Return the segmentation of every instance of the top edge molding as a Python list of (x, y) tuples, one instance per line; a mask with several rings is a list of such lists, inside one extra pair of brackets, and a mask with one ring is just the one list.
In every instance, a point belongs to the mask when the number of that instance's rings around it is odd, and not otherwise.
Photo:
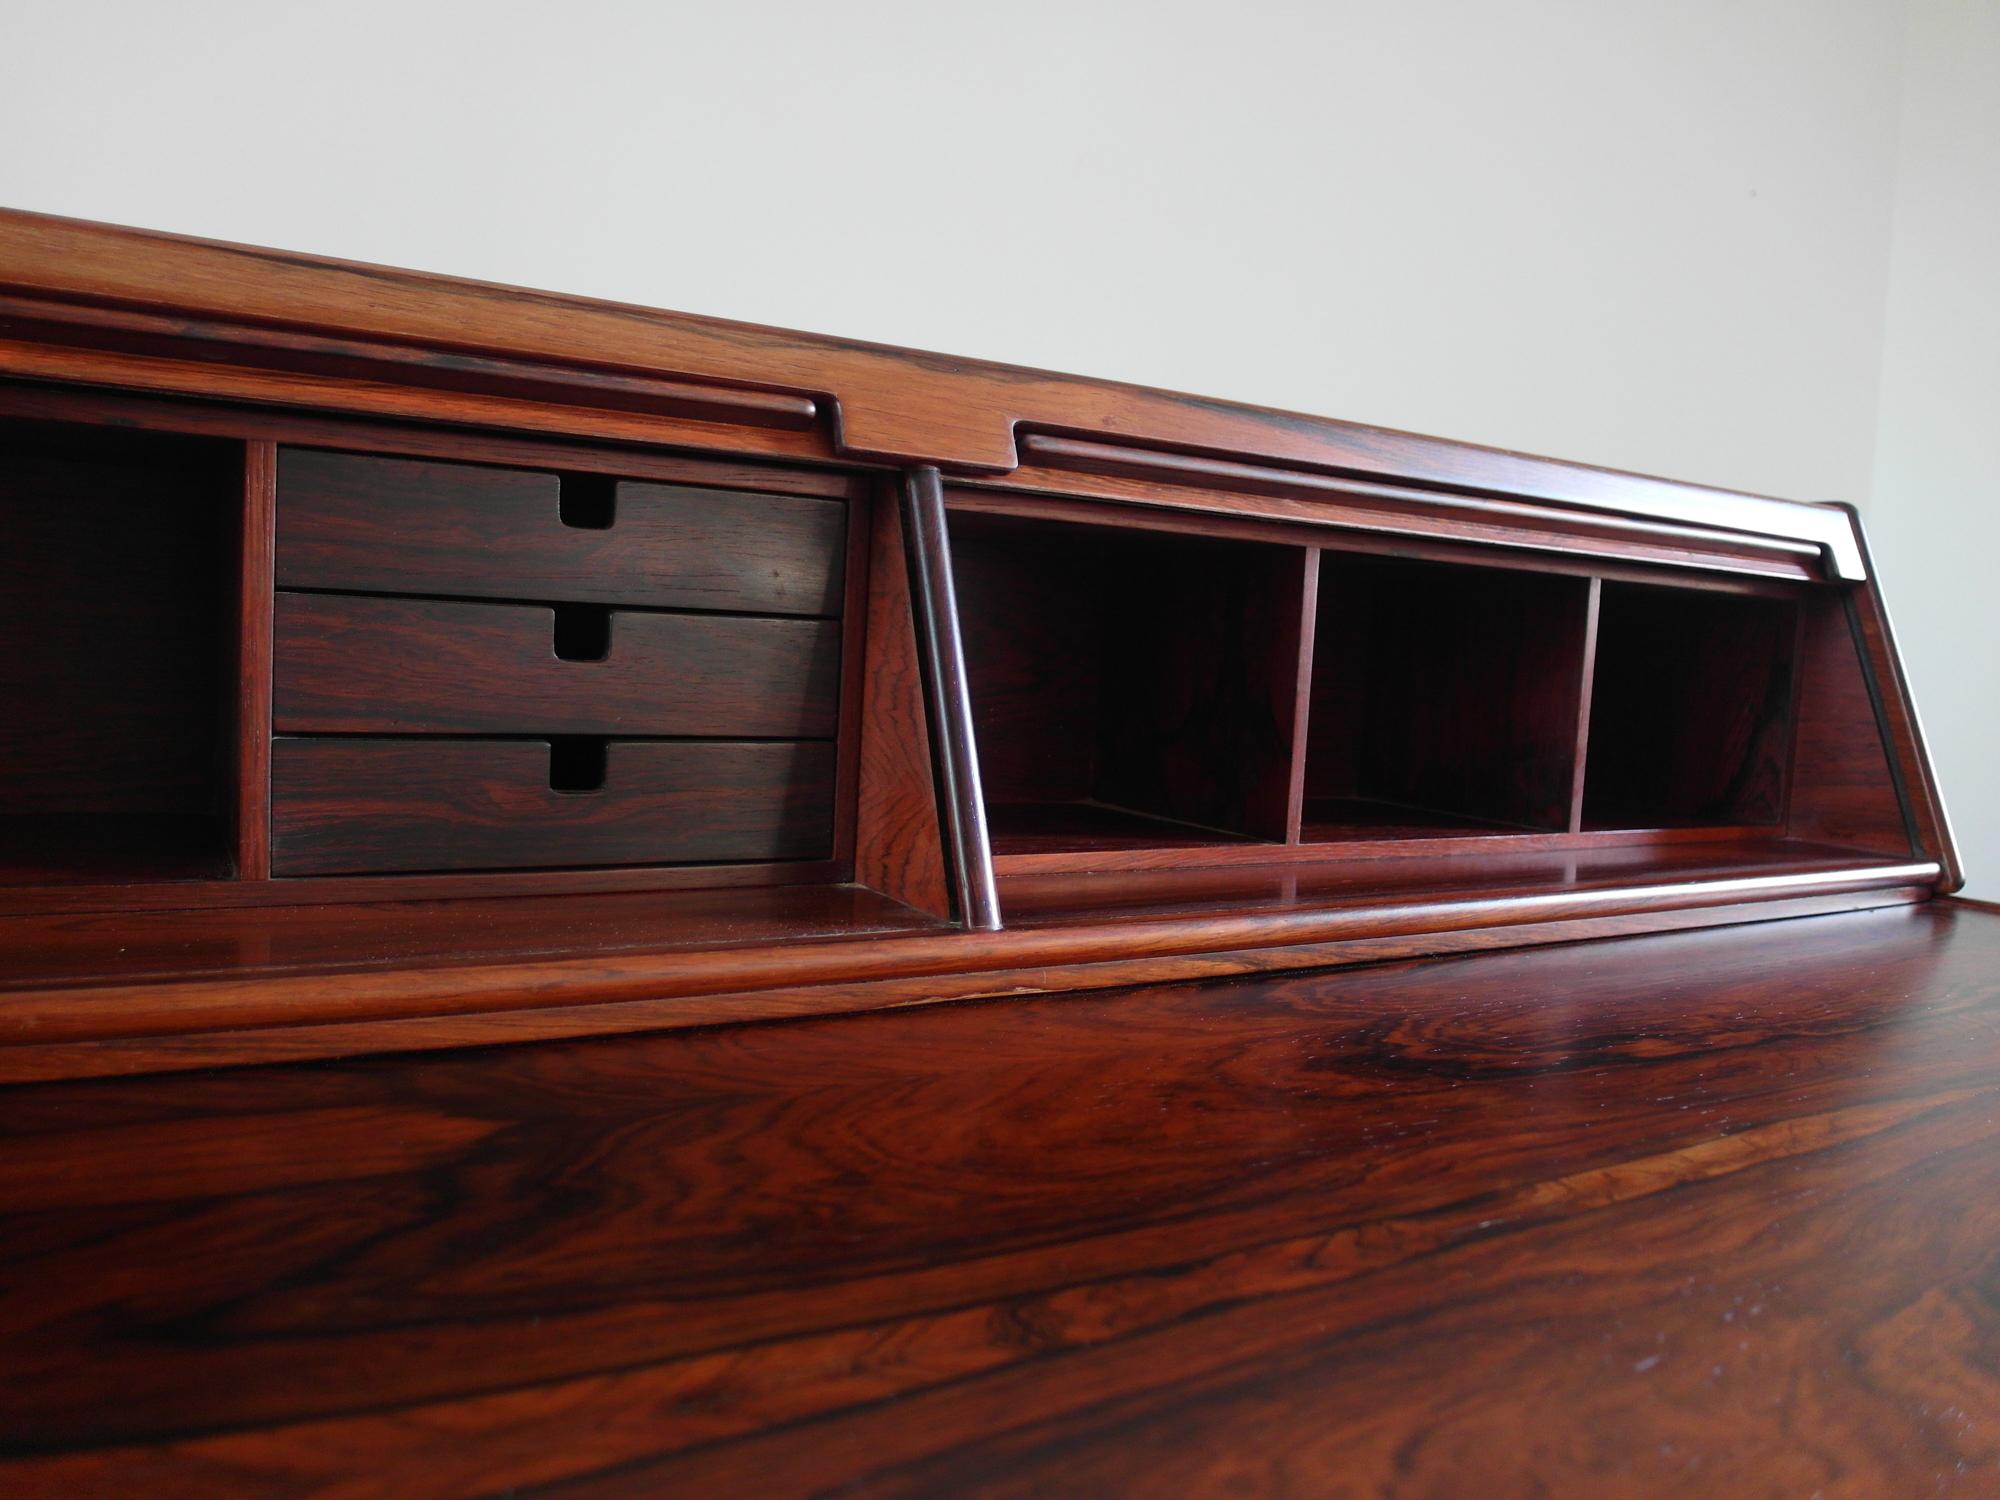
[[(932, 466), (966, 476), (1008, 474), (1023, 461), (1017, 434), (1040, 434), (1193, 460), (1551, 503), (1807, 544), (1821, 550), (1830, 579), (1863, 581), (1868, 568), (1847, 508), (1776, 499), (1329, 419), (1083, 377), (463, 279), (0, 209), (0, 292), (201, 325), (195, 347), (271, 349), (274, 330), (294, 335), (287, 352), (309, 359), (311, 339), (350, 341), (392, 351), (383, 362), (418, 373), (439, 354), (494, 363), (490, 373), (528, 383), (528, 369), (608, 372), (685, 387), (636, 392), (608, 377), (560, 376), (556, 384), (587, 399), (654, 395), (724, 419), (783, 426), (829, 418), (835, 453), (865, 463)], [(702, 402), (701, 387), (747, 394)]]

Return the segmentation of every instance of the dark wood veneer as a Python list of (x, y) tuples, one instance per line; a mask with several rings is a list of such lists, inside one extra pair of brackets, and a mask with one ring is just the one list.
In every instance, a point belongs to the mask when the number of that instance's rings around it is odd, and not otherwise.
[[(72, 975), (3, 991), (0, 1077), (21, 1078), (665, 1025), (1375, 959), (1919, 900), (1959, 871), (1852, 511), (1766, 500), (1186, 397), (644, 311), (0, 213), (0, 501), (10, 517), (0, 704), (0, 958), (78, 920), (103, 938)], [(369, 967), (375, 909), (464, 900), (465, 953)], [(148, 943), (204, 911), (243, 962), (116, 980), (120, 936)], [(522, 901), (595, 936), (485, 964), (474, 934), (493, 901)], [(351, 974), (256, 959), (301, 913), (352, 942)], [(581, 904), (645, 894), (660, 920), (625, 946)], [(769, 954), (674, 918), (739, 902)]]
[[(1639, 1495), (1661, 1497), (1978, 1494), (1992, 1465), (2000, 1327), (1990, 1290), (2000, 1188), (2000, 919), (1954, 903), (1451, 959), (764, 1027), (10, 1090), (0, 1097), (0, 1490), (19, 1496), (584, 1496)], [(410, 963), (441, 955), (432, 908), (386, 948)]]
[(281, 733), (547, 733), (742, 738), (830, 738), (838, 721), (841, 634), (837, 622), (616, 610), (597, 622), (608, 650), (598, 660), (559, 657), (562, 608), (280, 592), (276, 603), (275, 724)]
[(1112, 840), (1148, 823), (1187, 842), (1247, 838), (1284, 842), (1298, 696), (1306, 560), (1298, 549), (961, 514), (952, 525), (972, 703), (996, 851), (1004, 854), (1063, 844), (1068, 829), (1088, 848), (1100, 822)]
[(286, 448), (280, 456), (277, 580), (280, 587), (575, 602), (764, 614), (835, 615), (840, 614), (845, 507), (837, 501)]
[(279, 739), (273, 745), (273, 874), (284, 875), (825, 858), (831, 853), (833, 751), (827, 743), (702, 743), (613, 740), (602, 748), (602, 786), (586, 791), (552, 787), (552, 749), (547, 741), (355, 738)]

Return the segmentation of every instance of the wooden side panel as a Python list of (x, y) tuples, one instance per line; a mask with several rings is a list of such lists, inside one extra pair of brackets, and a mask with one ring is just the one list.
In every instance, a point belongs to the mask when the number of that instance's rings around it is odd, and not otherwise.
[(899, 506), (883, 502), (872, 507), (863, 702), (859, 725), (860, 757), (855, 856), (856, 881), (935, 918), (951, 915), (951, 901), (917, 648)]
[(282, 733), (555, 733), (777, 738), (831, 737), (838, 718), (841, 631), (836, 621), (611, 611), (607, 651), (601, 660), (565, 660), (556, 655), (559, 608), (286, 593), (277, 600), (276, 725)]
[(1789, 826), (1796, 837), (1887, 852), (1910, 853), (1912, 842), (1846, 604), (1845, 591), (1810, 595), (1802, 607), (1796, 740)]
[(551, 745), (535, 741), (279, 740), (273, 746), (273, 871), (279, 875), (516, 868), (571, 865), (789, 860), (827, 857), (832, 847), (833, 747), (823, 743), (774, 744), (614, 742), (608, 745), (601, 788), (572, 792), (551, 789)]
[(1850, 506), (1839, 507), (1855, 530), (1868, 571), (1869, 585), (1851, 592), (1853, 618), (1866, 671), (1877, 690), (1892, 759), (1913, 827), (1917, 846), (1941, 865), (1940, 891), (1955, 891), (1964, 883), (1964, 875), (1939, 786), (1925, 745), (1916, 706), (1903, 671), (1879, 580), (1874, 577), (1872, 560), (1859, 514)]
[(287, 448), (281, 455), (277, 578), (281, 586), (599, 603), (791, 615), (836, 615), (841, 611), (846, 506), (837, 500), (682, 486)]

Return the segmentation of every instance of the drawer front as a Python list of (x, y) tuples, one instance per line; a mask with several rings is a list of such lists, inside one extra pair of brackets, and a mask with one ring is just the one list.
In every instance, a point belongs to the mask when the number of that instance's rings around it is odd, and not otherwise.
[(552, 748), (547, 741), (280, 740), (273, 743), (272, 782), (273, 872), (289, 876), (638, 864), (755, 862), (826, 858), (832, 846), (834, 753), (823, 743), (772, 744), (612, 742), (605, 747), (603, 786), (590, 792), (555, 791), (550, 787)]
[(274, 724), (279, 733), (585, 734), (763, 738), (824, 738), (835, 732), (840, 684), (840, 628), (836, 621), (610, 612), (607, 654), (600, 660), (569, 660), (555, 655), (557, 608), (386, 598), (280, 593), (275, 619)]
[(832, 616), (841, 613), (846, 504), (836, 500), (569, 476), (536, 471), (289, 449), (279, 455), (276, 572), (278, 586), (513, 599), (534, 599), (772, 614)]

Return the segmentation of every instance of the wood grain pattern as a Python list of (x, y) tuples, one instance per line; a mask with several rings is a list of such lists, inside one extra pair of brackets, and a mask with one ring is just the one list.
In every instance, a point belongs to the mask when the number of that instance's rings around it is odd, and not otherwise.
[(863, 697), (858, 724), (860, 755), (855, 879), (934, 918), (949, 918), (952, 908), (911, 597), (908, 565), (898, 503), (888, 500), (873, 506), (868, 573), (869, 583)]
[(238, 878), (261, 881), (270, 875), (270, 755), (275, 603), (273, 585), (276, 496), (276, 448), (268, 442), (250, 442), (244, 446), (243, 498), (238, 545), (238, 610), (235, 635), (236, 676), (233, 712), (226, 716), (234, 747), (235, 861)]
[(366, 341), (325, 339), (277, 328), (256, 328), (157, 315), (128, 308), (94, 308), (32, 298), (0, 298), (0, 316), (9, 332), (94, 349), (174, 360), (211, 359), (277, 374), (292, 371), (336, 370), (358, 381), (400, 382), (419, 389), (619, 411), (629, 411), (795, 430), (812, 428), (820, 414), (811, 397), (675, 381), (625, 372), (466, 356), (439, 357), (403, 346)]
[(986, 482), (1004, 490), (1082, 491), (1104, 498), (1339, 528), (1344, 537), (1379, 536), (1402, 548), (1412, 539), (1470, 543), (1559, 556), (1617, 558), (1681, 568), (1700, 568), (1774, 577), (1816, 579), (1824, 576), (1826, 557), (1822, 544), (1643, 518), (1490, 498), (1262, 464), (1029, 432), (1020, 439), (1021, 467)]
[(133, 429), (474, 464), (587, 474), (762, 493), (849, 499), (862, 493), (872, 478), (866, 471), (770, 461), (750, 444), (741, 454), (690, 453), (664, 447), (595, 440), (586, 426), (570, 432), (550, 432), (537, 423), (498, 431), (451, 425), (386, 422), (332, 413), (188, 396), (157, 395), (0, 379), (0, 412), (34, 419), (106, 424)]
[[(1834, 508), (1778, 501), (1323, 419), (1046, 372), (324, 259), (8, 211), (0, 217), (0, 288), (75, 305), (174, 310), (182, 316), (226, 326), (286, 326), (331, 339), (361, 339), (436, 355), (473, 355), (829, 398), (839, 453), (856, 460), (998, 473), (1017, 467), (1021, 433), (1082, 434), (1126, 446), (1233, 458), (1443, 491), (1527, 498), (1807, 542), (1826, 551), (1833, 577), (1866, 577), (1851, 516)], [(155, 360), (25, 339), (0, 342), (0, 371), (115, 385), (154, 382), (208, 393), (240, 370), (228, 361)], [(388, 397), (373, 409), (416, 415), (466, 407), (464, 395), (337, 379), (339, 372), (252, 369), (243, 382), (266, 398), (325, 405)], [(707, 443), (750, 448), (760, 439), (791, 436), (746, 424), (713, 432)], [(604, 422), (621, 414), (569, 408), (569, 423)], [(667, 421), (664, 417), (626, 419), (635, 435)]]
[[(277, 572), (280, 586), (596, 603), (767, 614), (836, 615), (841, 611), (845, 507), (834, 500), (621, 481), (605, 486), (555, 474), (287, 448), (280, 455)], [(563, 517), (578, 490), (601, 511), (600, 524), (565, 524)]]
[[(400, 1048), (705, 1024), (987, 996), (1338, 965), (1919, 900), (1938, 871), (1929, 861), (1893, 861), (1766, 838), (1729, 844), (1700, 840), (1654, 847), (1514, 852), (1481, 859), (1390, 859), (1300, 867), (1015, 877), (1006, 881), (1011, 927), (995, 934), (922, 933), (864, 944), (805, 942), (754, 950), (604, 952), (591, 943), (518, 963), (448, 962), (411, 969), (372, 961), (379, 926), (398, 922), (395, 909), (350, 904), (327, 916), (351, 948), (351, 961), (314, 967), (267, 963), (285, 930), (320, 918), (308, 910), (125, 913), (80, 924), (75, 914), (15, 917), (0, 925), (0, 944), (41, 945), (52, 928), (95, 931), (106, 978), (11, 989), (0, 1004), (0, 1080), (336, 1053), (354, 1045)], [(141, 986), (116, 979), (123, 952), (198, 931), (216, 933), (242, 954), (228, 973), (154, 971)], [(582, 921), (601, 897), (574, 895), (548, 905), (551, 922)], [(475, 950), (490, 906), (471, 900), (461, 911)], [(658, 896), (662, 923), (692, 895)], [(396, 895), (381, 876), (366, 888), (379, 901)]]
[(1583, 577), (1597, 576), (1733, 593), (1759, 593), (1824, 581), (1818, 566), (1801, 560), (1769, 567), (1735, 567), (1719, 555), (1673, 551), (1567, 549), (1531, 544), (1523, 535), (1496, 524), (1453, 533), (1398, 525), (1361, 525), (1315, 501), (1252, 498), (1197, 486), (1024, 467), (1007, 475), (955, 481), (948, 491), (953, 510), (1048, 520), (1101, 521), (1111, 514), (1121, 527), (1229, 537), (1414, 560)]
[[(27, 702), (26, 762), (0, 754), (0, 907), (69, 922), (120, 906), (202, 912), (239, 945), (240, 964), (119, 981), (122, 951), (155, 952), (178, 918), (108, 917), (99, 971), (0, 991), (0, 1079), (613, 1031), (1317, 966), (1905, 903), (1959, 878), (1941, 806), (1853, 515), (1098, 381), (0, 212), (0, 413), (95, 424), (60, 452), (23, 546), (0, 562), (9, 637), (0, 702)], [(877, 881), (939, 916), (935, 821), (964, 926), (997, 922), (987, 800), (1022, 925), (1008, 933), (840, 931), (802, 908), (798, 941), (667, 943), (690, 883)], [(607, 953), (600, 923), (573, 949), (480, 960), (484, 898), (636, 888), (658, 887), (657, 938)], [(916, 654), (870, 679), (875, 548), (867, 495), (881, 464), (905, 478)], [(1463, 576), (1462, 587), (1416, 588), (1371, 644), (1311, 670), (1320, 554), (1357, 577)], [(464, 954), (411, 963), (369, 959), (377, 922), (362, 902), (466, 896)], [(259, 786), (266, 725), (341, 737), (276, 745), (302, 772), (272, 834), (302, 872), (262, 879)], [(325, 902), (352, 962), (272, 963), (293, 914)], [(971, 483), (956, 511), (975, 539), (965, 611), (954, 608), (942, 492), (947, 472)], [(976, 736), (993, 765), (992, 799), (980, 796), (959, 638), (992, 699)], [(863, 803), (863, 714), (883, 718), (889, 773)], [(278, 452), (275, 600), (254, 515)], [(266, 676), (263, 601), (296, 625)], [(1859, 651), (1850, 675), (1824, 626), (1836, 600)], [(148, 502), (100, 529), (98, 488)], [(77, 635), (76, 618), (116, 615), (140, 629)], [(38, 605), (35, 591), (70, 576), (88, 591)], [(1315, 697), (1347, 728), (1315, 742)]]
[(1849, 599), (1837, 593), (1812, 595), (1801, 603), (1797, 724), (1793, 754), (1789, 825), (1804, 838), (1894, 852), (1914, 846), (1885, 742), (1870, 696)]
[(827, 738), (836, 731), (839, 710), (841, 631), (837, 621), (610, 611), (607, 654), (599, 660), (567, 660), (556, 655), (558, 608), (339, 595), (280, 593), (276, 609), (275, 722), (280, 733), (563, 733), (755, 738)]
[(277, 876), (577, 865), (751, 861), (826, 858), (832, 845), (833, 749), (824, 742), (769, 743), (613, 741), (607, 745), (603, 787), (586, 793), (551, 789), (551, 748), (546, 741), (279, 738), (273, 745), (273, 871)]
[(1976, 1495), (1994, 1462), (2000, 1323), (1986, 1294), (2000, 1187), (2000, 921), (1947, 902), (1921, 908), (1315, 975), (649, 1039), (31, 1090), (1, 1094), (0, 1484), (18, 1496), (659, 1495), (1409, 1494)]
[(333, 903), (253, 917), (222, 911), (173, 913), (138, 921), (112, 914), (17, 924), (7, 932), (8, 964), (0, 994), (68, 983), (175, 981), (202, 975), (234, 980), (248, 975), (432, 969), (469, 961), (517, 964), (593, 951), (609, 955), (658, 954), (725, 948), (754, 950), (780, 944), (940, 931), (943, 923), (854, 884), (820, 883), (812, 886), (683, 891), (664, 901), (656, 892), (626, 892), (547, 900), (425, 900), (375, 903), (359, 911)]

